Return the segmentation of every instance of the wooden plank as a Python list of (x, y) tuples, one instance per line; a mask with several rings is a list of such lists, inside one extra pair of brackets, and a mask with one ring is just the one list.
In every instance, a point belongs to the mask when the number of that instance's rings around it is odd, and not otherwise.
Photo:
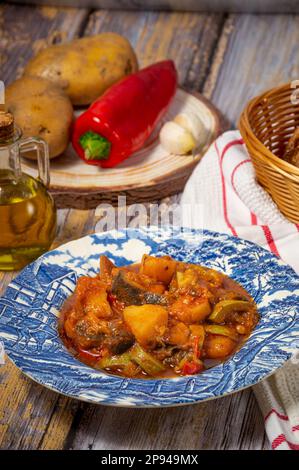
[(48, 421), (47, 427), (44, 432), (43, 437), (38, 447), (41, 450), (53, 450), (62, 449), (71, 427), (75, 415), (81, 404), (77, 401), (63, 396), (59, 396), (51, 415)]
[(190, 90), (201, 90), (210, 64), (210, 60), (223, 24), (224, 14), (207, 14), (176, 12), (167, 13), (163, 12), (137, 12), (119, 11), (115, 12), (97, 11), (90, 15), (85, 34), (90, 35), (105, 31), (114, 31), (126, 36), (136, 50), (141, 68), (154, 62), (168, 58), (175, 60), (179, 75), (180, 84)]
[(0, 413), (0, 449), (33, 449), (37, 448), (42, 438), (52, 414), (58, 398), (58, 395), (36, 384), (27, 378), (11, 363), (7, 362), (1, 369), (0, 374), (1, 379), (0, 382), (1, 402)]
[(205, 88), (205, 95), (210, 98), (227, 116), (231, 123), (236, 124), (241, 112), (248, 100), (265, 90), (299, 77), (299, 63), (297, 59), (297, 46), (299, 39), (299, 15), (230, 15), (227, 19), (220, 39), (214, 61)]
[(80, 34), (83, 27), (88, 16), (88, 10), (84, 9), (79, 10), (71, 8), (69, 9), (59, 9), (51, 7), (39, 7), (21, 6), (2, 4), (0, 7), (0, 66), (1, 72), (0, 79), (7, 84), (20, 75), (24, 66), (30, 58), (30, 57), (49, 44), (57, 43), (68, 40)]
[(122, 409), (88, 405), (84, 408), (84, 412), (78, 410), (78, 418), (75, 422), (76, 427), (72, 430), (66, 443), (66, 449), (83, 449), (114, 450), (119, 449), (178, 450), (185, 449), (189, 450), (204, 449), (255, 449), (268, 448), (267, 444), (263, 445), (264, 425), (252, 393), (248, 390), (243, 392), (210, 402), (190, 406), (159, 409)]
[[(89, 5), (95, 8), (121, 9), (144, 10), (174, 10), (198, 11), (203, 12), (212, 11), (246, 13), (283, 13), (281, 14), (299, 12), (299, 6), (296, 0), (231, 0), (169, 0), (165, 1), (161, 0), (76, 0), (76, 5), (81, 6)], [(74, 0), (48, 0), (48, 3), (59, 5), (73, 5)], [(30, 3), (38, 4), (43, 3), (43, 0), (30, 0)], [(25, 0), (6, 0), (12, 2), (23, 3)]]

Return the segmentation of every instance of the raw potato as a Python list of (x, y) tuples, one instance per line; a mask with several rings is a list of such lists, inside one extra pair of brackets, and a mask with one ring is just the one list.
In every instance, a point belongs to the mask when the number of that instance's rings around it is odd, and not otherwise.
[[(24, 137), (36, 136), (42, 138), (48, 143), (49, 147), (50, 158), (54, 158), (62, 153), (68, 145), (70, 128), (73, 117), (73, 108), (68, 96), (64, 93), (62, 89), (45, 79), (27, 76), (19, 79), (14, 82), (6, 88), (6, 104), (7, 108), (14, 116), (16, 124), (21, 128)], [(27, 158), (36, 159), (36, 153), (25, 152), (24, 154)]]
[(38, 76), (46, 78), (61, 86), (68, 95), (74, 105), (85, 105), (89, 104), (99, 97), (105, 90), (125, 76), (137, 71), (138, 67), (137, 59), (135, 53), (127, 39), (115, 33), (103, 33), (95, 36), (77, 39), (66, 44), (56, 45), (51, 46), (43, 50), (30, 60), (24, 70), (24, 74)]

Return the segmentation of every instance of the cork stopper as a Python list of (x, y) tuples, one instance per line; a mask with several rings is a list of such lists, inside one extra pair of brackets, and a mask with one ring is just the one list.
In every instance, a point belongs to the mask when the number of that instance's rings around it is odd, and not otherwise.
[(0, 112), (0, 141), (5, 141), (9, 140), (13, 137), (14, 133), (14, 118), (12, 114), (8, 112), (2, 112), (4, 111)]

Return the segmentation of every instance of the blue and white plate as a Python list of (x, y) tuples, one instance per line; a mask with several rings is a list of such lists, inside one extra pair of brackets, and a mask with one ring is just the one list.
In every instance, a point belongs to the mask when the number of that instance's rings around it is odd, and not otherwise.
[[(175, 232), (169, 228), (130, 229), (91, 235), (69, 243), (44, 255), (23, 270), (9, 285), (5, 294), (0, 300), (0, 337), (11, 360), (29, 377), (50, 389), (81, 400), (108, 405), (132, 407), (183, 405), (219, 397), (255, 384), (284, 364), (297, 351), (299, 338), (299, 278), (291, 268), (271, 253), (250, 242), (226, 235), (207, 231), (195, 231)], [(93, 275), (98, 271), (99, 255), (104, 253), (119, 266), (139, 261), (144, 253), (171, 256), (178, 260), (202, 264), (227, 274), (241, 284), (255, 299), (261, 317), (260, 321), (245, 345), (226, 362), (195, 376), (151, 380), (129, 379), (110, 375), (93, 369), (81, 363), (72, 356), (62, 343), (57, 332), (57, 321), (60, 309), (64, 301), (74, 290), (78, 277), (82, 275)]]

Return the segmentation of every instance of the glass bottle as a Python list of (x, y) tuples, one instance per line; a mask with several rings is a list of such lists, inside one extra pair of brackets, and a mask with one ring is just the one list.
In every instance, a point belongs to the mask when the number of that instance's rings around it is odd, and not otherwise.
[[(48, 250), (55, 237), (56, 229), (56, 211), (53, 199), (46, 189), (49, 184), (49, 162), (48, 145), (40, 138), (22, 138), (21, 131), (15, 126), (13, 117), (10, 113), (0, 112), (0, 270), (15, 270), (21, 268)], [(23, 150), (37, 153), (39, 177), (36, 179), (22, 172), (21, 167), (20, 154)]]

